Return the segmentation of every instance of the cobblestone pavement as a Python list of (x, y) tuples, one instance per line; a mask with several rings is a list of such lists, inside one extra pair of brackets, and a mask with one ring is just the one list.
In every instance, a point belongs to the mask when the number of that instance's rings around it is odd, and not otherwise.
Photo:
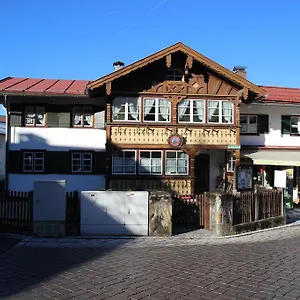
[(28, 239), (0, 256), (0, 299), (7, 299), (137, 299), (218, 299), (300, 299), (300, 226), (292, 226), (236, 237), (219, 239), (199, 232), (180, 235), (170, 238), (106, 239)]

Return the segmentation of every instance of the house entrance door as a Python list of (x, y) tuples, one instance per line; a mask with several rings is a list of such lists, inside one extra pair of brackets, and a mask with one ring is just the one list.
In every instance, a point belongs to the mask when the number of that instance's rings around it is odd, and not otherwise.
[(210, 158), (209, 154), (200, 154), (196, 157), (195, 162), (195, 176), (194, 189), (194, 193), (197, 194), (203, 193), (209, 191), (209, 163)]

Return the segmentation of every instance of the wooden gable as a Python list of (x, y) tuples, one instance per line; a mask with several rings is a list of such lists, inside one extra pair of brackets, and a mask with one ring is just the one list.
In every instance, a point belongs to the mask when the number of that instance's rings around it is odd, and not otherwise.
[[(88, 85), (89, 95), (100, 94), (107, 94), (105, 95), (124, 93), (160, 94), (165, 96), (169, 94), (175, 94), (184, 96), (193, 95), (235, 96), (239, 94), (244, 96), (244, 100), (249, 94), (253, 98), (263, 97), (264, 92), (261, 88), (255, 85), (244, 78), (225, 68), (190, 48), (181, 43), (178, 43), (128, 66), (122, 68), (110, 74), (92, 82)], [(171, 80), (167, 78), (167, 73), (174, 69), (182, 70), (182, 80)]]

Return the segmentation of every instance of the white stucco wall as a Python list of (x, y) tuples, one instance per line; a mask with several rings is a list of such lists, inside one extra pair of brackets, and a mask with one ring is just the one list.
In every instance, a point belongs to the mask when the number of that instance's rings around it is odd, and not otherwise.
[(30, 149), (40, 149), (54, 151), (68, 151), (74, 149), (87, 149), (101, 151), (105, 151), (106, 137), (106, 131), (101, 129), (59, 128), (13, 127), (12, 126), (9, 147), (10, 150)]
[(0, 177), (3, 178), (5, 177), (5, 165), (6, 149), (5, 135), (4, 134), (0, 134)]
[(9, 174), (8, 177), (9, 186), (8, 189), (14, 191), (29, 191), (33, 190), (34, 186), (34, 180), (66, 180), (66, 189), (69, 193), (75, 190), (80, 191), (95, 191), (101, 188), (105, 188), (105, 175), (70, 175), (58, 174), (60, 175), (52, 174)]
[(300, 106), (292, 105), (294, 106), (280, 105), (272, 105), (254, 104), (248, 105), (242, 104), (240, 108), (240, 114), (269, 114), (269, 134), (261, 134), (256, 136), (246, 135), (241, 135), (241, 145), (250, 145), (283, 146), (300, 146), (300, 136), (291, 136), (287, 134), (281, 135), (281, 115), (300, 115)]

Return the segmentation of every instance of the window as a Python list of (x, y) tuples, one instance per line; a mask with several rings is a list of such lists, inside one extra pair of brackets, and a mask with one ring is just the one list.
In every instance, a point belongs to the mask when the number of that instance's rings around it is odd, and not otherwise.
[(204, 105), (205, 107), (205, 101), (203, 100), (193, 100), (183, 99), (178, 105), (178, 121), (181, 122), (188, 122), (203, 123), (205, 120), (205, 110)]
[(77, 152), (79, 153), (72, 153), (72, 172), (75, 173), (85, 173), (92, 172), (92, 153), (81, 153)]
[(116, 98), (113, 100), (112, 113), (112, 117), (113, 121), (140, 121), (140, 98)]
[(182, 81), (183, 77), (183, 73), (181, 69), (168, 68), (167, 73), (166, 80), (175, 81)]
[(132, 150), (123, 150), (115, 153), (112, 157), (112, 173), (115, 174), (135, 174), (136, 172), (136, 151)]
[(296, 116), (291, 116), (290, 121), (290, 133), (293, 134), (300, 134), (300, 117)]
[(44, 126), (45, 124), (45, 111), (44, 107), (38, 106), (27, 106), (25, 109), (25, 126)]
[(169, 122), (170, 120), (170, 113), (171, 103), (166, 99), (148, 98), (144, 98), (143, 102), (144, 110), (144, 121), (163, 122)]
[(227, 154), (227, 172), (234, 172), (235, 168), (235, 156), (233, 152), (232, 151), (228, 151)]
[(300, 133), (300, 116), (294, 116), (286, 115), (282, 115), (281, 118), (281, 132), (282, 134), (286, 134), (299, 135)]
[(86, 108), (76, 107), (73, 111), (73, 126), (76, 127), (92, 127), (93, 125), (93, 112), (92, 108), (84, 107)]
[(44, 153), (42, 152), (24, 152), (23, 157), (23, 171), (26, 172), (44, 172)]
[(213, 123), (224, 123), (229, 124), (233, 123), (233, 103), (229, 101), (228, 101), (209, 100), (208, 103), (208, 122)]
[(257, 115), (241, 115), (240, 118), (241, 133), (257, 133), (258, 131), (258, 119)]
[(139, 173), (142, 174), (148, 174), (157, 175), (162, 174), (162, 152), (160, 151), (140, 151), (139, 169)]
[(187, 154), (181, 151), (166, 151), (166, 164), (165, 171), (166, 175), (188, 175), (188, 160), (189, 158)]

